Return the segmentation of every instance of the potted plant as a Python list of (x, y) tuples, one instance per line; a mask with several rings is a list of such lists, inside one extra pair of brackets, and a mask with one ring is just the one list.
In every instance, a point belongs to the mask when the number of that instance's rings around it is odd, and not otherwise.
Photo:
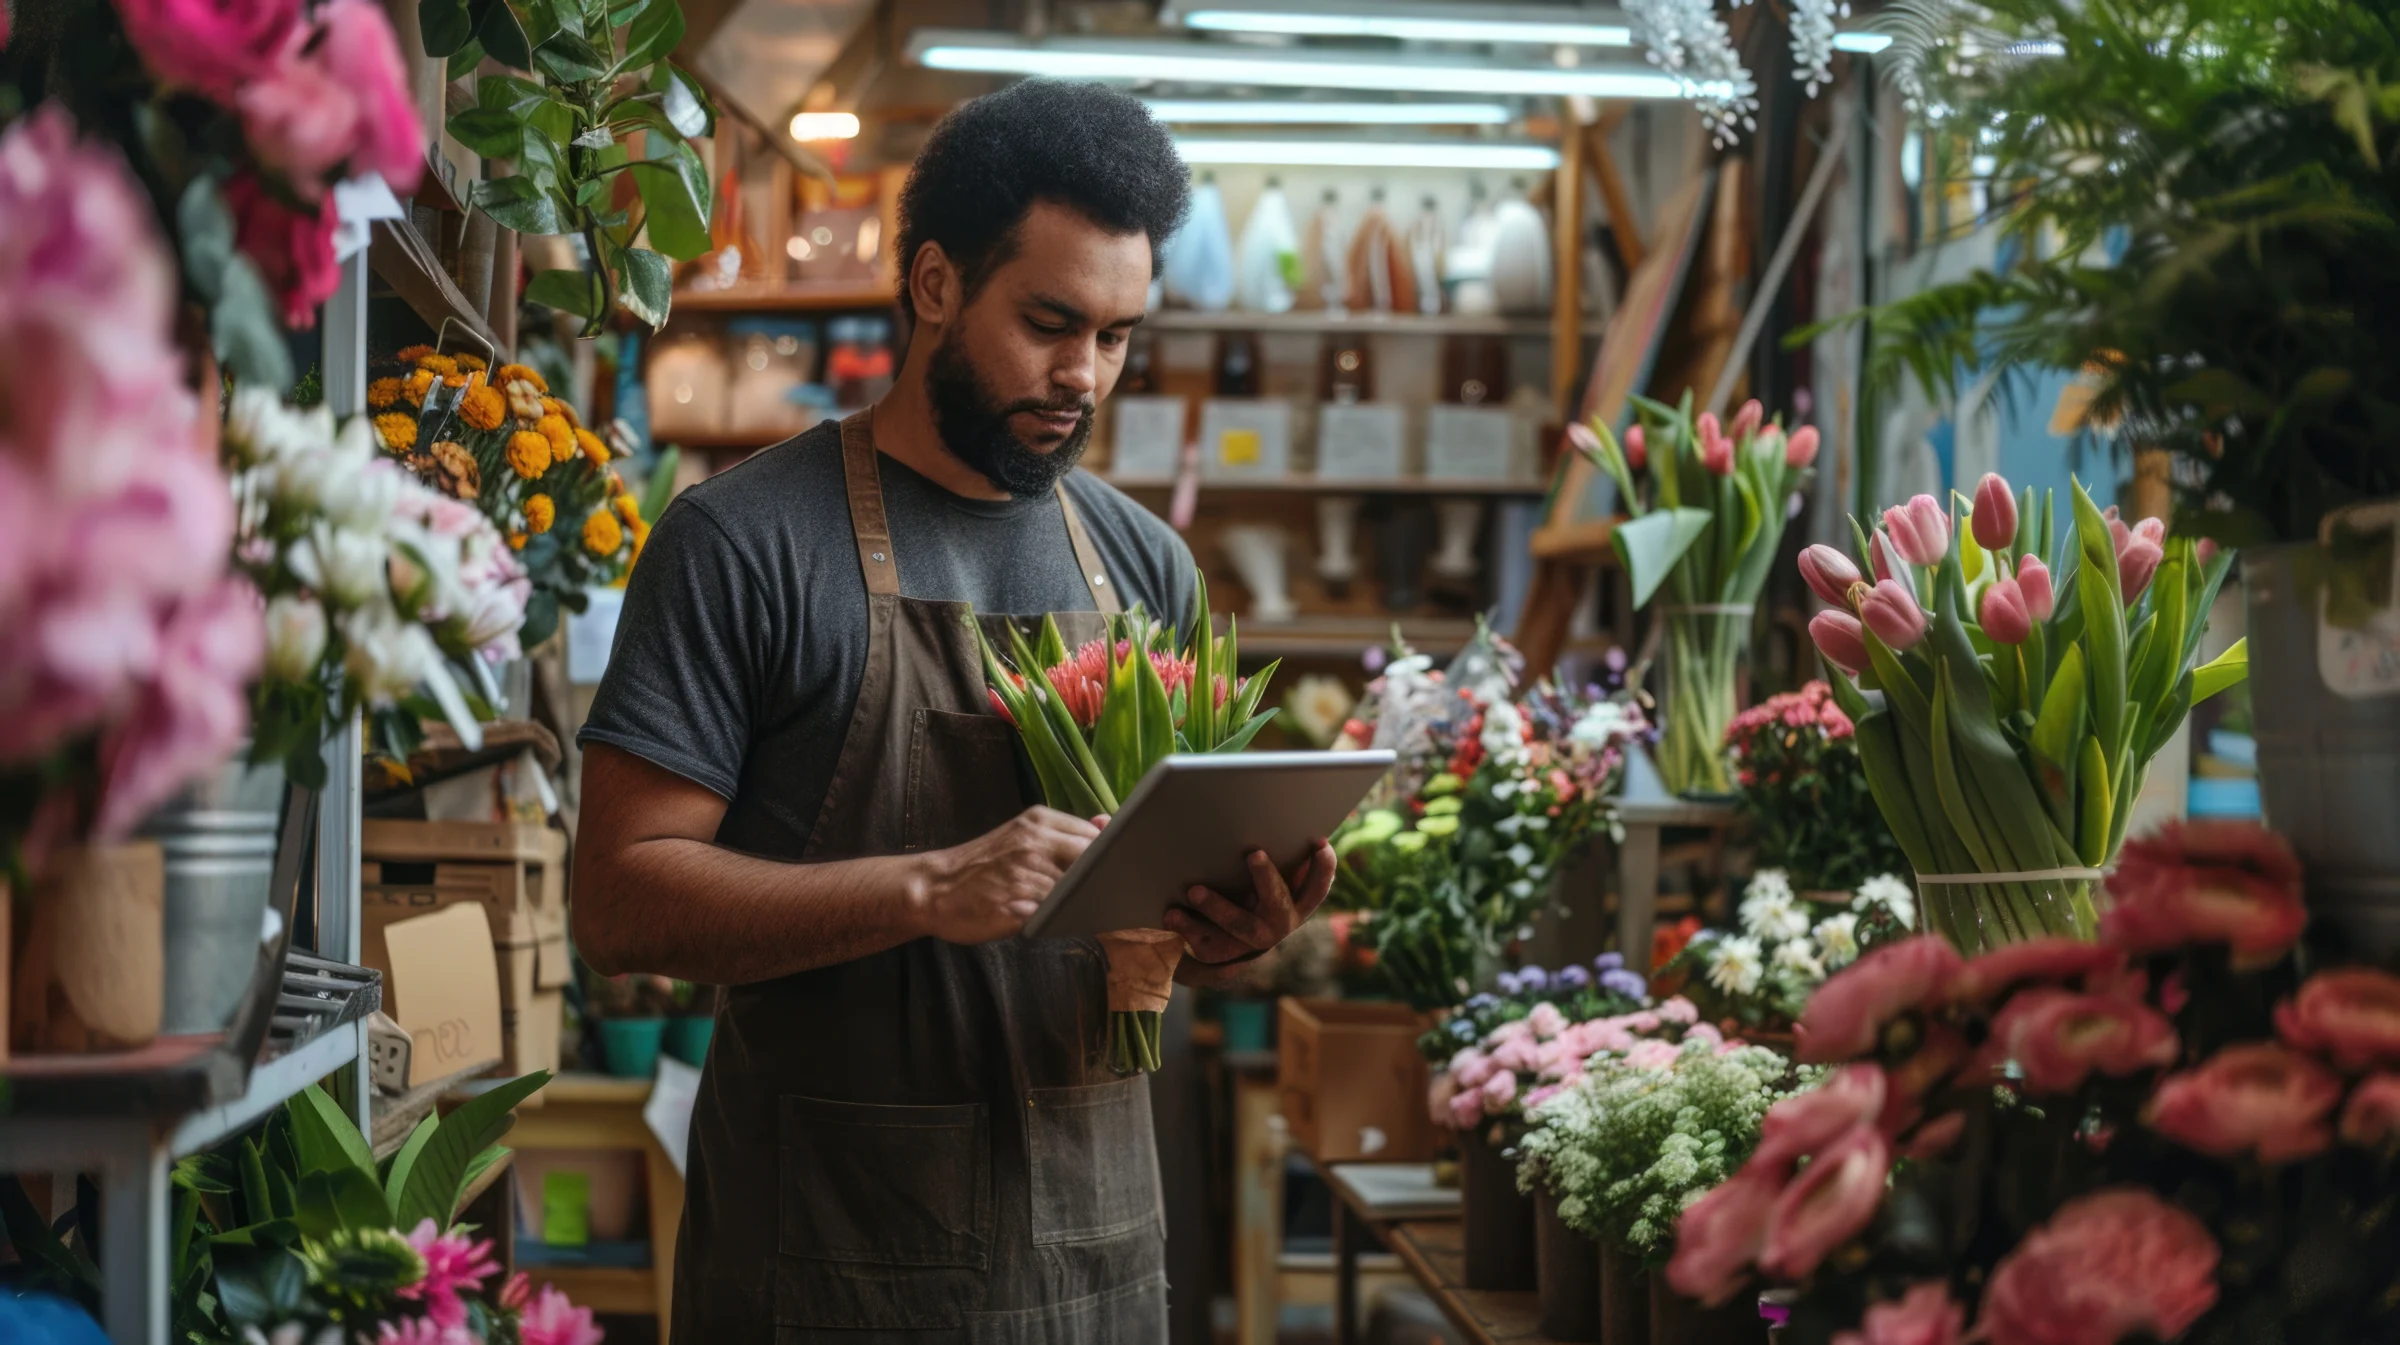
[(676, 980), (671, 983), (670, 996), (673, 1011), (667, 1019), (662, 1048), (674, 1058), (695, 1067), (703, 1066), (713, 1034), (718, 997), (717, 987)]
[(1821, 679), (1805, 683), (1798, 691), (1776, 695), (1737, 714), (1727, 729), (1725, 749), (1757, 866), (1782, 871), (1801, 897), (1824, 906), (1846, 904), (1850, 893), (1872, 877), (1903, 872), (1907, 860), (1881, 817), (1860, 761), (1851, 720), (1835, 700), (1830, 685)]
[(604, 1070), (613, 1077), (646, 1079), (655, 1075), (668, 1024), (668, 1012), (674, 1003), (674, 981), (667, 977), (642, 973), (601, 976), (587, 969), (586, 1005), (597, 1030)]
[(1708, 1017), (1760, 1044), (1789, 1049), (1791, 1028), (1814, 990), (1832, 973), (1854, 961), (1862, 951), (1912, 931), (1915, 917), (1914, 898), (1905, 882), (1888, 873), (1869, 878), (1853, 893), (1830, 894), (1839, 900), (1815, 900), (1797, 891), (1781, 869), (1762, 869), (1751, 877), (1739, 909), (1737, 930), (1702, 929), (1661, 970), (1675, 977)]

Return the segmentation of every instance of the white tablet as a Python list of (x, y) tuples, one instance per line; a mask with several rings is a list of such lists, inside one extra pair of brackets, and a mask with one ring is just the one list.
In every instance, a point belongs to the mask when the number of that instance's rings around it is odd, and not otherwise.
[(1206, 886), (1240, 900), (1253, 890), (1245, 856), (1262, 849), (1287, 873), (1307, 856), (1312, 840), (1328, 838), (1390, 768), (1396, 755), (1388, 750), (1173, 755), (1146, 774), (1097, 839), (1067, 871), (1023, 928), (1027, 936), (1055, 938), (1088, 936), (1123, 929), (1160, 928), (1163, 913), (1193, 886)]

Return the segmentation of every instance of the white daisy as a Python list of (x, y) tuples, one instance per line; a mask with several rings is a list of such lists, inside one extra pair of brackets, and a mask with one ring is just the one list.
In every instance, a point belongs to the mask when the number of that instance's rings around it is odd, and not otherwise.
[(1785, 870), (1778, 868), (1768, 868), (1757, 871), (1750, 879), (1746, 891), (1749, 897), (1773, 897), (1788, 901), (1794, 897), (1795, 891)]
[(1719, 940), (1715, 945), (1708, 973), (1709, 982), (1722, 992), (1735, 995), (1748, 995), (1757, 990), (1764, 972), (1762, 949), (1758, 939), (1736, 936)]
[(1802, 937), (1778, 944), (1771, 959), (1776, 970), (1791, 973), (1808, 982), (1822, 981), (1826, 974), (1825, 965), (1818, 959), (1816, 946), (1809, 939)]
[(1800, 938), (1808, 932), (1809, 914), (1791, 895), (1787, 884), (1780, 892), (1771, 886), (1763, 889), (1754, 881), (1750, 895), (1740, 904), (1739, 913), (1744, 929), (1752, 935), (1770, 943)]
[(1916, 924), (1916, 912), (1913, 892), (1905, 881), (1891, 874), (1883, 874), (1871, 878), (1860, 884), (1855, 894), (1856, 902), (1884, 907), (1901, 925), (1913, 929)]
[(1815, 927), (1814, 938), (1822, 951), (1824, 965), (1830, 969), (1846, 965), (1857, 957), (1859, 951), (1856, 936), (1857, 916), (1853, 913), (1846, 913), (1823, 920)]

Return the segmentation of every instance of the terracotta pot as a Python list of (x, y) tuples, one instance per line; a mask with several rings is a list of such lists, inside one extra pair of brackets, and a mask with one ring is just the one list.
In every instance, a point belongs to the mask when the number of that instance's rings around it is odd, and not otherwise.
[(1536, 1288), (1535, 1208), (1533, 1198), (1518, 1191), (1515, 1167), (1485, 1132), (1461, 1135), (1461, 1190), (1466, 1288), (1479, 1290), (1526, 1291)]
[(15, 1050), (24, 1053), (84, 1053), (131, 1049), (145, 1045), (159, 1033), (163, 1006), (164, 856), (157, 842), (141, 842), (61, 851), (16, 916), (22, 939), (13, 975), (10, 1035)]
[(1600, 1289), (1600, 1339), (1604, 1345), (1650, 1345), (1651, 1278), (1641, 1259), (1617, 1242), (1603, 1242), (1598, 1249)]
[(1651, 1297), (1649, 1345), (1763, 1345), (1767, 1338), (1767, 1324), (1759, 1314), (1756, 1293), (1740, 1292), (1725, 1304), (1712, 1309), (1676, 1293), (1662, 1283), (1657, 1286)]
[(1596, 1243), (1570, 1228), (1559, 1215), (1557, 1198), (1545, 1189), (1535, 1194), (1538, 1280), (1538, 1325), (1543, 1336), (1561, 1342), (1596, 1342), (1601, 1340), (1601, 1285)]

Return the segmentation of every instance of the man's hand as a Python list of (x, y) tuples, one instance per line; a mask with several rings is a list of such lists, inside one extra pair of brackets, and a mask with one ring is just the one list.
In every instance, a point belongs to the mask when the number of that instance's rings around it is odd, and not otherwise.
[(958, 944), (978, 944), (1014, 935), (1099, 832), (1090, 822), (1038, 805), (988, 833), (962, 845), (927, 855), (927, 872), (915, 899), (919, 931)]
[(1308, 919), (1327, 896), (1335, 874), (1336, 859), (1331, 846), (1319, 838), (1309, 856), (1287, 874), (1278, 871), (1263, 851), (1254, 851), (1247, 857), (1254, 890), (1247, 904), (1203, 887), (1191, 888), (1184, 903), (1170, 907), (1164, 915), (1164, 927), (1183, 937), (1191, 952), (1178, 979), (1204, 985), (1230, 979), (1243, 962), (1276, 946)]

